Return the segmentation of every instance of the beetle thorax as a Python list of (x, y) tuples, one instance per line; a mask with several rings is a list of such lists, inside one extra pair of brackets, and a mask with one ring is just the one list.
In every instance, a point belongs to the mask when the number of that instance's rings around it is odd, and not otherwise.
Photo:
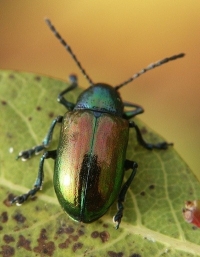
[(122, 100), (119, 93), (111, 86), (103, 83), (98, 83), (93, 85), (84, 91), (79, 97), (77, 101), (76, 105), (74, 109), (76, 110), (83, 109), (89, 109), (95, 111), (110, 113), (111, 113), (118, 116), (122, 116), (123, 110), (123, 105)]

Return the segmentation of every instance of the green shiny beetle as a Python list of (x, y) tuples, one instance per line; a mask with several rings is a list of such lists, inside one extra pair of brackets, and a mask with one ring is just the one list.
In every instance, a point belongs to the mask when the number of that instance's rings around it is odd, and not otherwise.
[[(65, 94), (77, 87), (77, 80), (75, 75), (70, 76), (71, 85), (65, 90), (59, 94), (58, 101), (65, 106), (68, 110), (64, 116), (59, 116), (54, 119), (46, 136), (41, 145), (32, 148), (19, 153), (18, 158), (26, 160), (48, 147), (52, 137), (54, 128), (57, 123), (61, 123), (60, 139), (57, 150), (51, 151), (46, 151), (41, 158), (37, 178), (33, 188), (27, 193), (16, 197), (11, 201), (18, 205), (22, 204), (30, 196), (34, 196), (39, 189), (41, 189), (43, 180), (43, 168), (44, 160), (52, 157), (55, 161), (54, 176), (53, 181), (56, 194), (61, 206), (73, 220), (86, 223), (90, 223), (104, 215), (117, 198), (117, 212), (113, 219), (116, 224), (116, 230), (119, 226), (123, 213), (123, 203), (127, 191), (136, 173), (137, 163), (126, 159), (126, 151), (129, 135), (129, 129), (133, 128), (136, 130), (138, 142), (148, 149), (166, 149), (170, 144), (163, 142), (156, 144), (151, 144), (145, 142), (138, 127), (134, 122), (128, 120), (143, 112), (143, 108), (138, 105), (122, 101), (118, 89), (130, 82), (145, 72), (161, 65), (167, 62), (185, 56), (182, 53), (162, 60), (152, 64), (134, 75), (126, 81), (115, 87), (101, 83), (94, 84), (79, 62), (69, 46), (61, 37), (49, 20), (47, 18), (46, 22), (55, 35), (70, 54), (90, 84), (90, 87), (81, 94), (78, 99), (76, 104), (71, 103), (64, 98)], [(131, 175), (123, 186), (124, 170), (132, 169)], [(125, 111), (124, 107), (133, 108), (129, 111)]]

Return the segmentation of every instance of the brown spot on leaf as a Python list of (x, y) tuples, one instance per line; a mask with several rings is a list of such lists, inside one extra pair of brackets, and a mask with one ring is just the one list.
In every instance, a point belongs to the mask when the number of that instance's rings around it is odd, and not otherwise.
[(42, 107), (41, 109), (41, 106), (37, 106), (36, 109), (37, 111), (41, 111)]
[(136, 253), (135, 253), (130, 256), (131, 257), (141, 257), (141, 255)]
[(3, 100), (2, 99), (1, 104), (5, 106), (6, 104), (7, 106), (7, 102)]
[(93, 231), (91, 234), (92, 239), (93, 238), (95, 238), (99, 237), (99, 232), (97, 231)]
[(0, 226), (0, 231), (4, 229), (2, 228), (4, 227)]
[(37, 240), (38, 242), (38, 246), (33, 248), (34, 252), (38, 253), (42, 256), (46, 255), (49, 256), (53, 256), (55, 249), (55, 245), (53, 241), (51, 241), (47, 242), (48, 237), (47, 237), (46, 233), (46, 229), (42, 229), (39, 237)]
[(63, 249), (68, 248), (71, 242), (69, 238), (67, 239), (62, 243), (61, 243), (57, 246), (59, 246), (59, 248)]
[(59, 234), (67, 233), (65, 234), (72, 234), (74, 232), (74, 228), (71, 226), (66, 227), (65, 225), (61, 227), (60, 227), (56, 233), (56, 234), (60, 235)]
[(40, 76), (36, 76), (33, 78), (37, 81), (41, 81), (41, 77)]
[(4, 212), (2, 212), (0, 216), (0, 220), (3, 224), (4, 223), (8, 221), (8, 215), (6, 211)]
[(78, 241), (79, 237), (78, 235), (69, 235), (69, 236), (64, 242), (59, 244), (59, 248), (63, 249), (68, 248), (71, 243), (75, 241)]
[(27, 120), (32, 121), (32, 117), (31, 116), (27, 118), (29, 119)]
[(113, 251), (108, 251), (108, 256), (113, 257), (123, 257), (123, 253), (121, 252), (117, 253)]
[(145, 196), (146, 193), (143, 191), (139, 194), (142, 196)]
[(13, 218), (15, 219), (17, 223), (24, 223), (26, 221), (26, 217), (21, 214), (22, 213), (17, 213)]
[(7, 205), (5, 206), (10, 207), (11, 206), (11, 202), (15, 196), (13, 195), (15, 194), (9, 194), (7, 198), (3, 201), (4, 205)]
[(9, 77), (9, 79), (15, 79), (15, 78), (14, 74), (10, 74)]
[(108, 232), (104, 231), (102, 232), (100, 232), (100, 237), (103, 243), (104, 243), (109, 240), (110, 236), (110, 234)]
[(15, 249), (12, 247), (8, 245), (3, 245), (2, 247), (1, 245), (2, 251), (0, 251), (0, 255), (1, 253), (3, 257), (10, 257), (14, 255), (15, 253)]
[(72, 249), (75, 253), (77, 250), (82, 248), (83, 246), (83, 244), (79, 242), (78, 242), (74, 244), (72, 248)]
[(84, 235), (84, 231), (82, 230), (78, 230), (78, 235), (80, 236)]
[(13, 138), (13, 135), (7, 132), (6, 135), (8, 138)]
[(52, 112), (51, 112), (48, 114), (49, 118), (53, 118), (54, 117), (54, 113)]
[(15, 242), (15, 239), (10, 235), (4, 235), (3, 239), (6, 244), (9, 244), (11, 242)]
[(151, 190), (155, 189), (155, 185), (150, 185), (149, 188)]
[(20, 234), (19, 239), (17, 243), (17, 247), (21, 247), (29, 251), (31, 251), (31, 249), (30, 245), (31, 241), (27, 240), (22, 234), (21, 236)]
[(146, 128), (144, 127), (143, 126), (140, 130), (141, 134), (143, 134), (143, 135), (147, 133), (148, 132)]

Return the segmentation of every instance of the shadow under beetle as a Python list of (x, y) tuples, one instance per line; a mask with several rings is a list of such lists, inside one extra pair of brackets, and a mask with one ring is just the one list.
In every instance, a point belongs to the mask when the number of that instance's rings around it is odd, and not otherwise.
[[(104, 215), (109, 208), (117, 198), (117, 211), (113, 219), (116, 224), (117, 230), (123, 215), (123, 204), (126, 193), (136, 173), (137, 163), (126, 159), (126, 151), (129, 135), (129, 129), (135, 129), (138, 142), (144, 147), (148, 149), (167, 149), (169, 144), (165, 142), (154, 144), (145, 142), (138, 127), (134, 122), (129, 120), (144, 111), (142, 107), (131, 103), (123, 102), (117, 89), (119, 89), (144, 73), (167, 62), (183, 57), (183, 53), (167, 58), (152, 64), (132, 76), (131, 78), (115, 87), (102, 83), (93, 83), (72, 51), (70, 47), (62, 38), (48, 19), (45, 21), (55, 35), (70, 54), (90, 84), (90, 87), (81, 93), (77, 100), (77, 104), (71, 103), (63, 96), (77, 87), (77, 80), (75, 75), (70, 76), (71, 84), (68, 88), (60, 93), (57, 100), (68, 109), (64, 116), (59, 116), (53, 120), (48, 132), (41, 145), (36, 146), (30, 149), (20, 152), (17, 158), (26, 160), (48, 147), (51, 141), (55, 125), (61, 122), (61, 128), (58, 149), (51, 151), (45, 151), (40, 160), (38, 174), (33, 188), (28, 193), (15, 197), (11, 202), (19, 205), (28, 199), (29, 196), (34, 196), (38, 190), (42, 188), (44, 173), (43, 168), (44, 160), (50, 158), (55, 159), (55, 164), (53, 181), (54, 187), (59, 203), (66, 213), (74, 220), (86, 223), (90, 223)], [(131, 175), (126, 182), (122, 185), (124, 174), (127, 169), (132, 169)], [(124, 107), (128, 107), (132, 109), (125, 112)]]

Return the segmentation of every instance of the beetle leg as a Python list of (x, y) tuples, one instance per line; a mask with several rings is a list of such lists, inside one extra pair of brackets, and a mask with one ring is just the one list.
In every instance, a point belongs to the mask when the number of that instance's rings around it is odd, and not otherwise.
[(72, 111), (74, 109), (75, 105), (75, 104), (70, 102), (65, 99), (64, 95), (73, 90), (78, 86), (77, 81), (77, 77), (75, 75), (71, 75), (70, 74), (69, 79), (71, 83), (71, 84), (68, 88), (64, 90), (58, 95), (57, 100), (60, 104), (64, 105), (69, 111)]
[(167, 149), (169, 145), (173, 145), (173, 143), (161, 142), (156, 144), (148, 143), (143, 139), (141, 132), (138, 126), (132, 121), (130, 122), (129, 123), (129, 128), (134, 128), (136, 131), (137, 139), (140, 144), (144, 147), (149, 150), (152, 150), (153, 148), (158, 149)]
[(137, 169), (138, 166), (136, 162), (128, 160), (126, 160), (124, 166), (125, 170), (132, 169), (132, 172), (130, 176), (123, 186), (118, 197), (117, 209), (118, 209), (117, 213), (116, 214), (113, 218), (113, 221), (118, 224), (116, 224), (116, 229), (118, 229), (121, 222), (121, 220), (123, 216), (123, 210), (124, 208), (122, 203), (124, 202), (125, 196), (129, 187), (131, 184), (133, 180), (136, 173)]
[(135, 116), (144, 112), (144, 111), (143, 107), (139, 106), (139, 105), (127, 102), (123, 102), (125, 108), (126, 107), (134, 107), (134, 109), (129, 111), (125, 111), (123, 114), (123, 118), (128, 120), (129, 119), (133, 118)]
[(36, 155), (40, 153), (43, 150), (48, 147), (52, 139), (54, 129), (56, 124), (62, 122), (63, 116), (58, 116), (53, 120), (48, 132), (46, 136), (42, 142), (42, 144), (34, 147), (30, 149), (23, 151), (18, 154), (17, 159), (21, 158), (24, 162), (25, 161), (30, 158), (35, 154)]
[(24, 202), (31, 196), (32, 197), (36, 194), (38, 190), (42, 190), (42, 187), (44, 175), (43, 167), (44, 163), (44, 160), (50, 158), (55, 159), (56, 157), (56, 150), (52, 150), (54, 151), (48, 151), (44, 153), (40, 160), (39, 168), (38, 170), (38, 174), (36, 180), (34, 184), (34, 187), (25, 194), (23, 194), (14, 198), (11, 202), (11, 204), (15, 203), (19, 206)]

